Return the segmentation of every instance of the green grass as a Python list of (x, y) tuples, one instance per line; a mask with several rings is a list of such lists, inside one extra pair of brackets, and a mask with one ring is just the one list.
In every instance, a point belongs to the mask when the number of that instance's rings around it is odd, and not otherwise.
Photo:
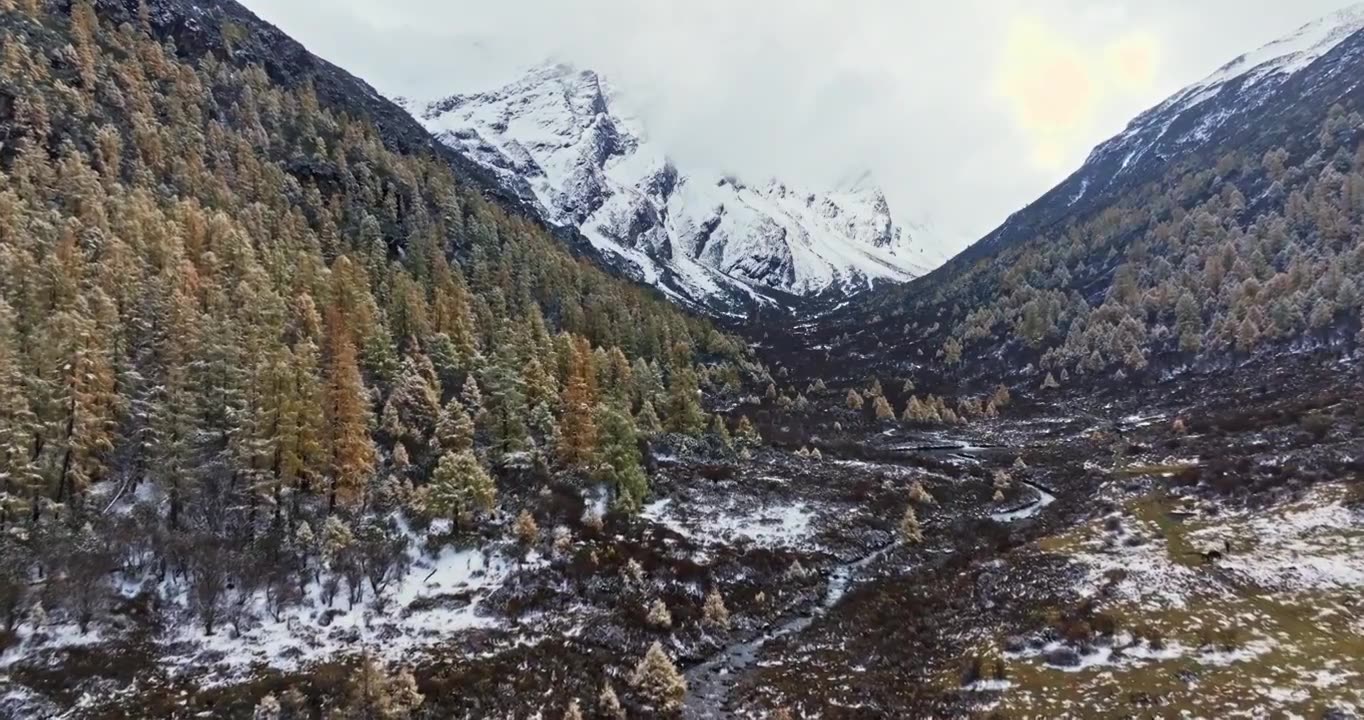
[[(1042, 718), (1289, 717), (1288, 713), (1314, 719), (1333, 707), (1364, 711), (1364, 602), (1354, 590), (1266, 592), (1253, 587), (1232, 588), (1208, 576), (1206, 592), (1195, 592), (1181, 608), (1126, 602), (1101, 608), (1117, 620), (1120, 632), (1156, 631), (1170, 647), (1183, 647), (1181, 656), (1162, 660), (1132, 660), (1121, 666), (1103, 665), (1070, 673), (1049, 667), (1039, 657), (1008, 661), (1008, 675), (1013, 684), (992, 710), (1007, 718)], [(1245, 516), (1178, 518), (1171, 511), (1192, 509), (1181, 499), (1158, 490), (1123, 504), (1125, 527), (1163, 543), (1170, 562), (1188, 566), (1203, 563), (1197, 552), (1219, 544), (1222, 535), (1233, 539), (1232, 555), (1270, 552)], [(1070, 555), (1098, 548), (1105, 534), (1101, 520), (1037, 542), (1042, 551)], [(1330, 528), (1310, 536), (1310, 544), (1327, 551), (1357, 542), (1364, 530)], [(1310, 500), (1274, 508), (1269, 518), (1340, 500), (1343, 487), (1319, 487)], [(1221, 665), (1200, 662), (1202, 648), (1232, 649), (1248, 653), (1245, 658)], [(1000, 656), (999, 647), (986, 647), (980, 654), (989, 657)], [(1207, 527), (1218, 539), (1192, 537)]]
[[(1008, 664), (1008, 677), (1015, 685), (1002, 696), (998, 709), (1010, 718), (1236, 717), (1270, 717), (1269, 709), (1315, 718), (1331, 707), (1364, 708), (1364, 640), (1352, 609), (1353, 595), (1342, 593), (1272, 597), (1264, 596), (1202, 600), (1178, 611), (1130, 607), (1110, 609), (1126, 627), (1147, 627), (1159, 630), (1168, 642), (1196, 649), (1206, 643), (1243, 649), (1268, 644), (1268, 649), (1254, 657), (1222, 666), (1199, 663), (1197, 649), (1175, 659), (1144, 661), (1127, 667), (1100, 666), (1070, 673), (1051, 668), (1038, 659), (1016, 660)], [(1329, 687), (1314, 687), (1317, 672), (1357, 674)], [(1297, 693), (1275, 697), (1274, 688)]]

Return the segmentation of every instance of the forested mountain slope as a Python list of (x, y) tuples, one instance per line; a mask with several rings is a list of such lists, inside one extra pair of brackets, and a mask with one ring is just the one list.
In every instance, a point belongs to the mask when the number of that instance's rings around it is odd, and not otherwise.
[(911, 376), (915, 367), (1034, 374), (1039, 384), (1049, 372), (1057, 383), (1074, 374), (1155, 374), (1191, 365), (1214, 366), (1262, 353), (1319, 348), (1350, 349), (1357, 345), (1364, 266), (1364, 114), (1364, 87), (1364, 32), (1358, 32), (1364, 13), (1349, 10), (1312, 25), (1223, 70), (1135, 120), (1127, 132), (1099, 147), (1080, 171), (953, 261), (908, 287), (885, 290), (840, 312), (813, 333), (811, 342), (863, 354), (866, 363)]
[(275, 616), (346, 579), (353, 604), (406, 572), (408, 527), (443, 521), (455, 537), (500, 523), (503, 493), (518, 494), (530, 479), (561, 471), (603, 488), (622, 510), (637, 508), (648, 491), (636, 440), (638, 433), (702, 430), (701, 392), (737, 386), (744, 356), (736, 342), (644, 291), (573, 257), (545, 231), (481, 197), (403, 112), (248, 17), (235, 3), (113, 2), (63, 4), (2, 0), (0, 9), (0, 499), (0, 647), (32, 640), (31, 626), (115, 634), (105, 613), (136, 598), (149, 598), (169, 622), (184, 619), (212, 633), (228, 619), (254, 616), (263, 591)]

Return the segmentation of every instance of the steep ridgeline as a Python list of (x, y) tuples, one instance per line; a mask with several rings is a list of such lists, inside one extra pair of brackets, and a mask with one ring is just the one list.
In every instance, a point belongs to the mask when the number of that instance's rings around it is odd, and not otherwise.
[[(1173, 164), (1179, 164), (1188, 155), (1200, 156), (1217, 149), (1264, 141), (1276, 131), (1289, 131), (1330, 107), (1341, 95), (1352, 91), (1357, 78), (1349, 72), (1358, 66), (1349, 49), (1316, 68), (1314, 62), (1330, 53), (1364, 27), (1364, 3), (1359, 3), (1305, 25), (1293, 33), (1240, 56), (1132, 120), (1123, 132), (1096, 147), (1079, 170), (1007, 221), (970, 250), (974, 255), (1027, 238), (1060, 222), (1098, 212), (1141, 185), (1161, 179)], [(1263, 120), (1271, 120), (1268, 127), (1259, 126)]]
[[(945, 266), (907, 287), (876, 293), (841, 314), (841, 328), (822, 328), (818, 342), (833, 350), (859, 345), (869, 360), (910, 373), (923, 366), (1034, 374), (1039, 383), (1050, 373), (1058, 383), (1073, 374), (1146, 375), (1193, 366), (1209, 367), (1263, 353), (1323, 348), (1347, 352), (1356, 346), (1364, 271), (1364, 150), (1360, 146), (1364, 89), (1364, 8), (1363, 4), (1328, 16), (1229, 64), (1135, 119), (1123, 133), (1099, 146), (1076, 173)], [(880, 345), (897, 348), (894, 355), (875, 350)]]
[(596, 73), (558, 64), (539, 67), (514, 83), (488, 92), (450, 97), (418, 109), (426, 125), (439, 139), (498, 176), (506, 187), (555, 226), (575, 228), (605, 256), (617, 258), (630, 274), (682, 302), (724, 313), (754, 303), (789, 305), (799, 296), (852, 293), (882, 282), (902, 282), (922, 273), (908, 234), (893, 222), (885, 197), (867, 175), (832, 191), (814, 192), (777, 181), (751, 184), (730, 175), (678, 165), (629, 110), (625, 99)]

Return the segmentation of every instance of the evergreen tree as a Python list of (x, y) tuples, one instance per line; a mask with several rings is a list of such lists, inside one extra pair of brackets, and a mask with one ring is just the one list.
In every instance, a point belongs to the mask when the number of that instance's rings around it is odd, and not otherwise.
[(609, 681), (604, 681), (597, 703), (598, 714), (610, 720), (625, 720), (626, 713), (618, 697)]
[(409, 355), (403, 363), (403, 368), (383, 409), (381, 417), (381, 428), (394, 442), (402, 442), (413, 448), (425, 447), (435, 427), (441, 410), (439, 389), (434, 374), (434, 368), (424, 356)]
[(642, 459), (639, 448), (636, 430), (629, 416), (610, 407), (599, 406), (596, 422), (601, 434), (601, 460), (597, 472), (598, 479), (614, 489), (617, 505), (626, 511), (632, 513), (638, 511), (649, 491), (647, 478), (641, 465)]
[(458, 452), (473, 449), (475, 428), (473, 421), (457, 397), (452, 397), (439, 414), (432, 440), (433, 446), (443, 453), (450, 452)]
[(484, 411), (483, 396), (474, 377), (471, 373), (466, 379), (458, 396), (465, 409), (476, 422), (482, 417)]
[(38, 417), (31, 406), (25, 390), (26, 383), (21, 365), (13, 312), (4, 299), (0, 297), (0, 524), (14, 519), (36, 501), (43, 484), (39, 469), (34, 460), (33, 445), (39, 431)]
[(700, 392), (695, 373), (685, 358), (685, 350), (680, 346), (674, 350), (673, 364), (670, 372), (668, 388), (668, 399), (665, 426), (670, 432), (692, 435), (698, 435), (705, 427), (705, 416), (700, 404)]
[(497, 492), (494, 482), (472, 452), (466, 450), (458, 452), (447, 452), (442, 456), (432, 477), (428, 507), (439, 516), (466, 521), (477, 512), (485, 512), (491, 510), (496, 500)]
[(1186, 290), (1181, 295), (1176, 306), (1176, 315), (1180, 350), (1184, 352), (1196, 352), (1201, 348), (1203, 327), (1201, 312), (1196, 301), (1191, 293)]
[(732, 440), (727, 426), (723, 416), (717, 414), (713, 416), (713, 421), (711, 425), (711, 433), (720, 441), (721, 445), (727, 448), (732, 447)]
[(635, 419), (636, 425), (640, 433), (647, 438), (652, 438), (657, 436), (663, 432), (663, 427), (657, 415), (652, 402), (646, 399), (642, 405), (640, 410)]
[(630, 677), (631, 683), (656, 711), (668, 713), (673, 712), (680, 708), (687, 686), (685, 680), (665, 652), (659, 642), (654, 642)]
[(330, 481), (330, 505), (353, 505), (360, 500), (365, 485), (372, 475), (377, 458), (375, 447), (369, 433), (370, 415), (368, 396), (361, 378), (354, 346), (351, 342), (351, 333), (338, 309), (334, 307), (327, 321), (329, 347), (325, 399), (328, 465)]
[(584, 339), (572, 339), (566, 380), (561, 401), (562, 412), (559, 425), (560, 435), (557, 445), (559, 459), (568, 466), (583, 469), (590, 467), (595, 459), (598, 441), (598, 430), (594, 416), (596, 399), (594, 372), (589, 347)]
[(527, 448), (528, 432), (525, 421), (527, 413), (525, 386), (515, 358), (511, 342), (504, 340), (500, 345), (496, 357), (484, 369), (482, 385), (488, 390), (485, 398), (487, 425), (495, 457), (505, 457), (511, 454), (523, 451)]
[(739, 440), (741, 444), (748, 446), (755, 446), (761, 444), (762, 440), (760, 435), (747, 416), (741, 416), (736, 432), (736, 436)]
[(874, 413), (877, 420), (891, 420), (895, 419), (895, 414), (889, 403), (884, 396), (879, 394), (875, 396), (874, 405)]
[(722, 597), (717, 589), (712, 589), (707, 595), (704, 602), (702, 615), (703, 623), (710, 627), (723, 630), (729, 629), (730, 624), (729, 612), (725, 605)]
[(899, 524), (900, 533), (902, 538), (906, 543), (913, 544), (917, 544), (923, 541), (922, 531), (915, 511), (913, 505), (908, 505)]
[(854, 389), (850, 389), (847, 395), (845, 404), (849, 409), (859, 411), (863, 409), (864, 405), (864, 401), (861, 395)]

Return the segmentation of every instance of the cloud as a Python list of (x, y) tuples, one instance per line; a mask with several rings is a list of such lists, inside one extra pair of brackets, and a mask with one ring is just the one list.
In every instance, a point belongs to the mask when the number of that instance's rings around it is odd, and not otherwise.
[(1073, 156), (1093, 144), (1101, 109), (1115, 105), (1129, 106), (1132, 101), (1150, 98), (1161, 48), (1158, 39), (1148, 31), (1129, 32), (1104, 43), (1086, 44), (1079, 34), (1071, 34), (1037, 16), (1023, 15), (1011, 19), (995, 73), (996, 94), (1007, 105), (1014, 123), (1030, 141), (1030, 157), (1035, 166), (1046, 171), (1061, 171), (1073, 165)]
[(926, 226), (919, 237), (947, 255), (984, 234), (1078, 166), (1092, 146), (1120, 130), (1131, 117), (1225, 62), (1333, 8), (1340, 0), (1065, 0), (675, 0), (244, 0), (247, 5), (321, 54), (390, 93), (425, 99), (492, 87), (551, 57), (600, 71), (621, 88), (650, 130), (683, 162), (708, 165), (754, 179), (775, 175), (791, 182), (821, 186), (871, 170), (901, 220)]

